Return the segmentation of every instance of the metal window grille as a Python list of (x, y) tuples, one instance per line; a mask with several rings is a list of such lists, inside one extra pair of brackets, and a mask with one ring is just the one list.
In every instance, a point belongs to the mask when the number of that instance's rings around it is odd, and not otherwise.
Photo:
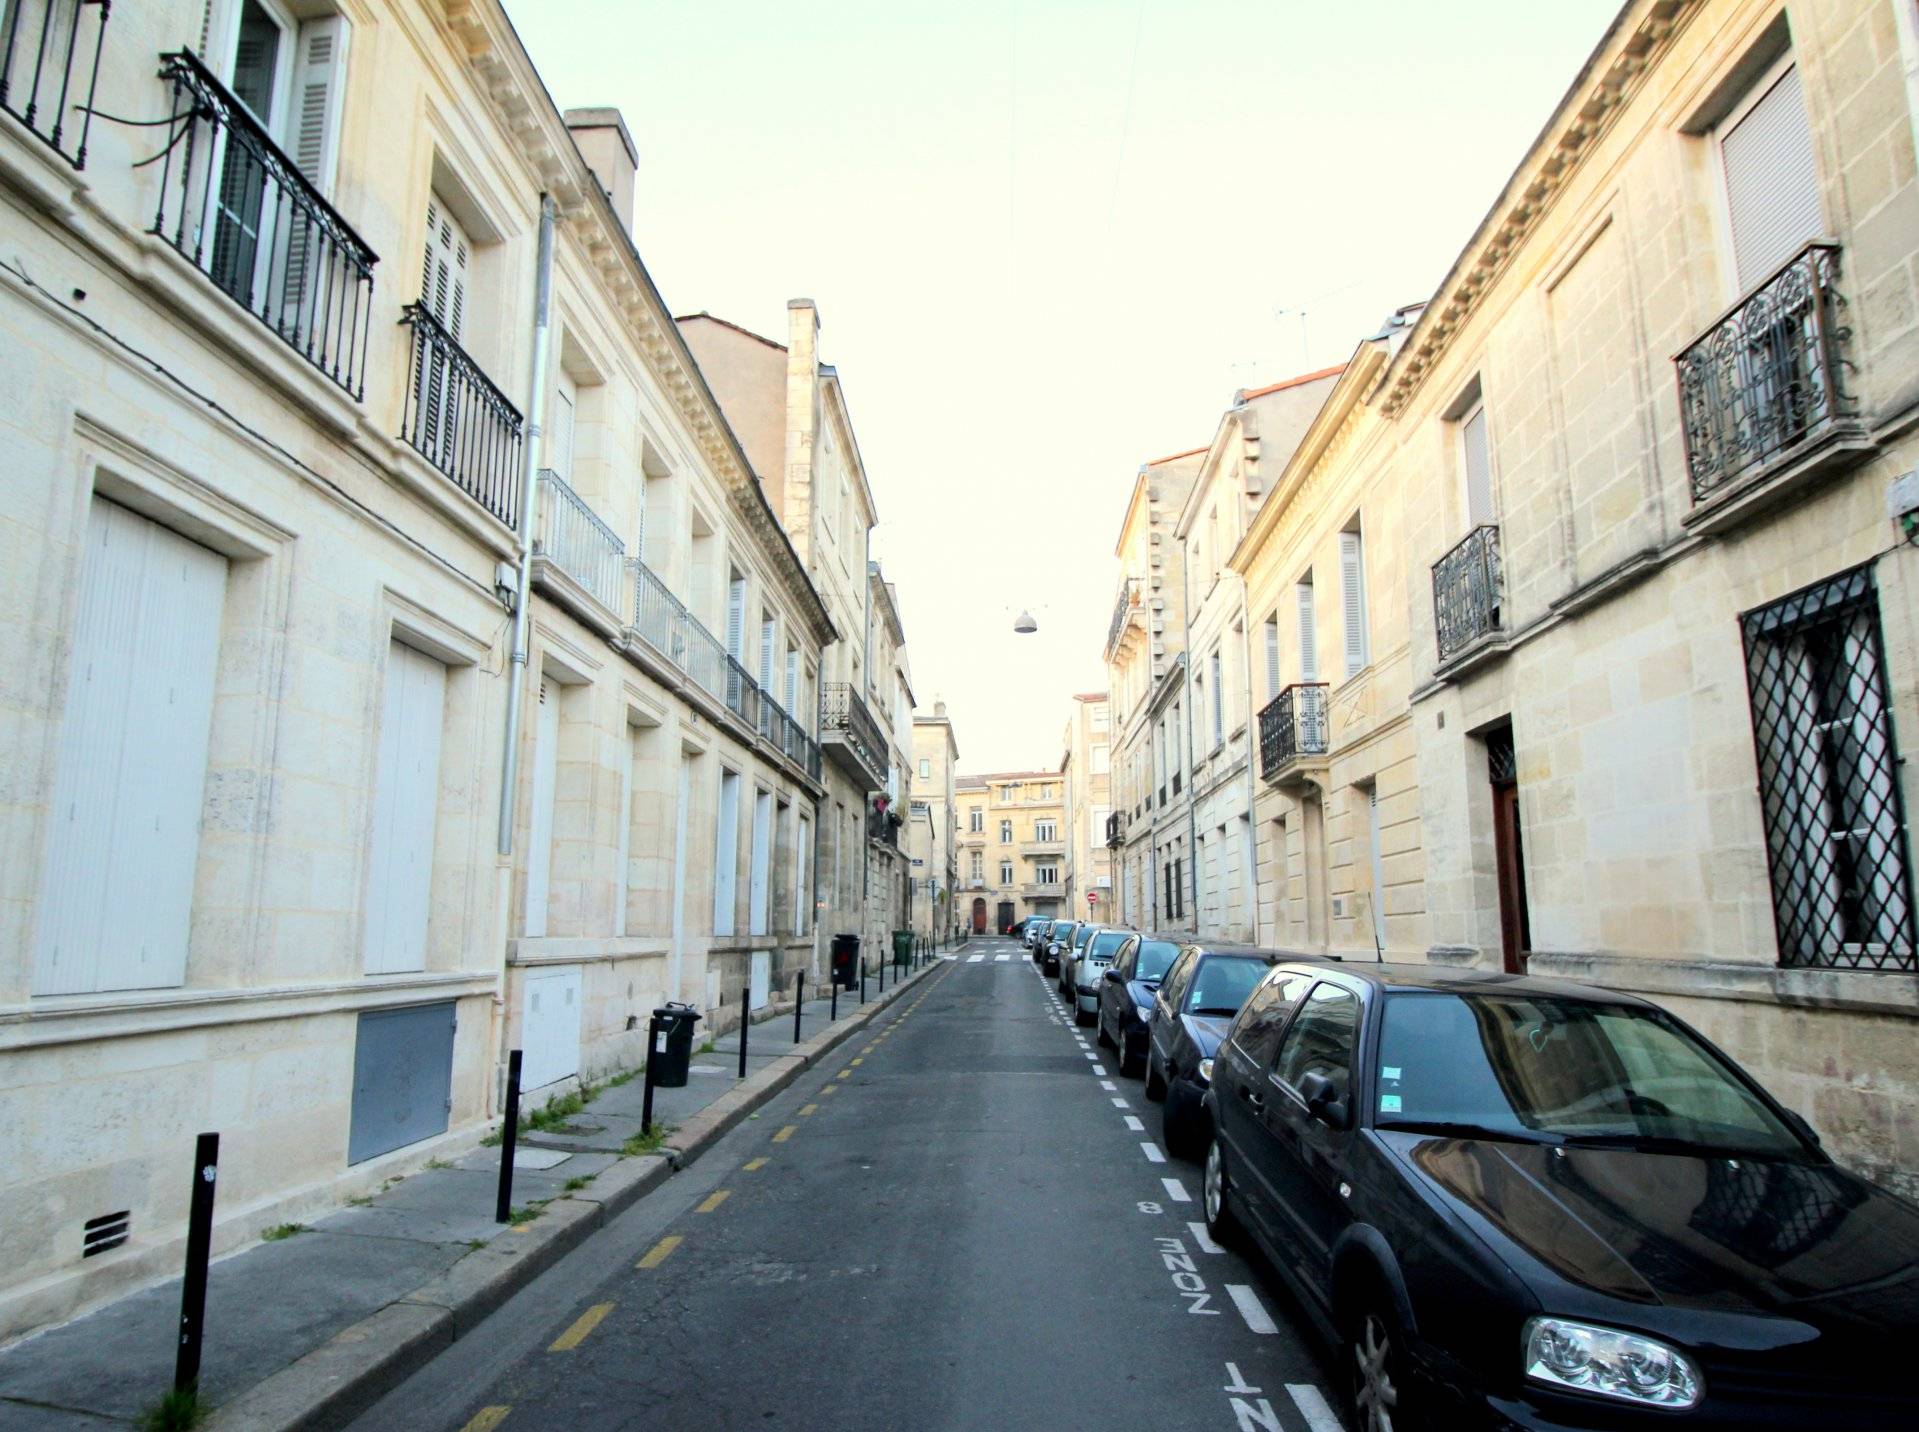
[(1900, 791), (1873, 572), (1868, 566), (1840, 575), (1741, 617), (1780, 963), (1784, 966), (1916, 971), (1915, 930), (1907, 836)]

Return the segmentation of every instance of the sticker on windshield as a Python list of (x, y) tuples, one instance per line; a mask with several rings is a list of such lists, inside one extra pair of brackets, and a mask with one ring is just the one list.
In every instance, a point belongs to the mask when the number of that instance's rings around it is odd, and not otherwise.
[(1381, 1072), (1382, 1079), (1395, 1082), (1399, 1081), (1401, 1077), (1401, 1068), (1397, 1066), (1383, 1066)]
[(1394, 1094), (1385, 1094), (1380, 1096), (1379, 1107), (1381, 1113), (1396, 1113), (1401, 1112), (1402, 1106), (1401, 1096)]

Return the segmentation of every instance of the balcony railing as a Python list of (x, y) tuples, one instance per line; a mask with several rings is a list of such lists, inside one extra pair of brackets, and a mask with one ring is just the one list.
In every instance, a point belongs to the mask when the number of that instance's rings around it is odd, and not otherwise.
[(634, 631), (698, 687), (726, 706), (816, 781), (821, 773), (821, 750), (802, 726), (727, 653), (724, 646), (643, 562), (631, 561), (635, 584)]
[(152, 232), (165, 241), (310, 364), (358, 401), (363, 395), (376, 255), (235, 97), (189, 50), (163, 55), (160, 77), (172, 85), (171, 127)]
[(899, 827), (890, 812), (868, 811), (868, 838), (897, 849)]
[(412, 328), (412, 356), (402, 438), (458, 486), (509, 527), (517, 527), (520, 515), (522, 415), (429, 310), (417, 303), (404, 307), (402, 322)]
[(1856, 405), (1843, 388), (1844, 348), (1852, 335), (1843, 318), (1844, 300), (1835, 287), (1841, 251), (1835, 244), (1815, 243), (1808, 245), (1676, 357), (1689, 476), (1694, 503), (1703, 502), (1758, 464), (1811, 437), (1836, 418), (1856, 415)]
[(15, 0), (6, 6), (0, 48), (0, 107), (48, 144), (78, 171), (84, 168), (105, 30), (111, 8), (106, 0)]
[(865, 703), (851, 683), (826, 683), (821, 690), (821, 743), (847, 751), (863, 769), (861, 773), (875, 788), (884, 781), (887, 768), (886, 743), (884, 736)]
[(610, 612), (621, 613), (627, 564), (622, 541), (578, 494), (553, 470), (539, 472), (533, 553), (553, 562)]
[(1118, 847), (1123, 841), (1125, 819), (1123, 812), (1113, 811), (1107, 817), (1105, 831), (1105, 842), (1108, 847)]
[(1313, 682), (1288, 686), (1259, 712), (1261, 776), (1269, 780), (1276, 779), (1288, 766), (1304, 756), (1323, 755), (1328, 751), (1327, 683)]
[(1132, 577), (1122, 581), (1114, 612), (1110, 622), (1106, 650), (1109, 654), (1125, 626), (1126, 622), (1138, 599), (1138, 584)]
[(1432, 566), (1435, 625), (1439, 661), (1443, 663), (1481, 639), (1501, 629), (1502, 573), (1498, 526), (1482, 524)]

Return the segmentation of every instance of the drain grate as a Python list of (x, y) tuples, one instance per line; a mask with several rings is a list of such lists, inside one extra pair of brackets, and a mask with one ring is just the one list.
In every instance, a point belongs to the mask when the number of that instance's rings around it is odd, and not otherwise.
[(102, 1215), (85, 1221), (83, 1232), (83, 1258), (91, 1257), (122, 1245), (127, 1241), (130, 1233), (130, 1209)]

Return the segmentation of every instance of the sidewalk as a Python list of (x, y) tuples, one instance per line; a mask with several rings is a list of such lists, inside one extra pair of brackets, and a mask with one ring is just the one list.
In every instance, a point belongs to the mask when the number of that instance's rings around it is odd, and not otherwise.
[[(719, 1038), (712, 1053), (695, 1054), (687, 1087), (655, 1090), (655, 1125), (672, 1129), (657, 1154), (621, 1155), (640, 1130), (643, 1078), (605, 1089), (557, 1130), (522, 1132), (514, 1163), (515, 1225), (494, 1223), (500, 1148), (483, 1147), (450, 1165), (433, 1166), (276, 1241), (259, 1243), (218, 1260), (210, 1267), (200, 1394), (215, 1429), (337, 1425), (400, 1380), (591, 1233), (686, 1164), (909, 987), (944, 962), (937, 957), (880, 996), (873, 979), (863, 1008), (857, 989), (839, 998), (839, 1019), (828, 1023), (829, 999), (810, 1000), (801, 1008), (803, 1042), (794, 1044), (791, 1006), (751, 1026), (746, 1080), (738, 1079), (738, 1031)], [(177, 1277), (0, 1352), (0, 1423), (10, 1430), (102, 1428), (134, 1422), (171, 1386), (180, 1297)]]

